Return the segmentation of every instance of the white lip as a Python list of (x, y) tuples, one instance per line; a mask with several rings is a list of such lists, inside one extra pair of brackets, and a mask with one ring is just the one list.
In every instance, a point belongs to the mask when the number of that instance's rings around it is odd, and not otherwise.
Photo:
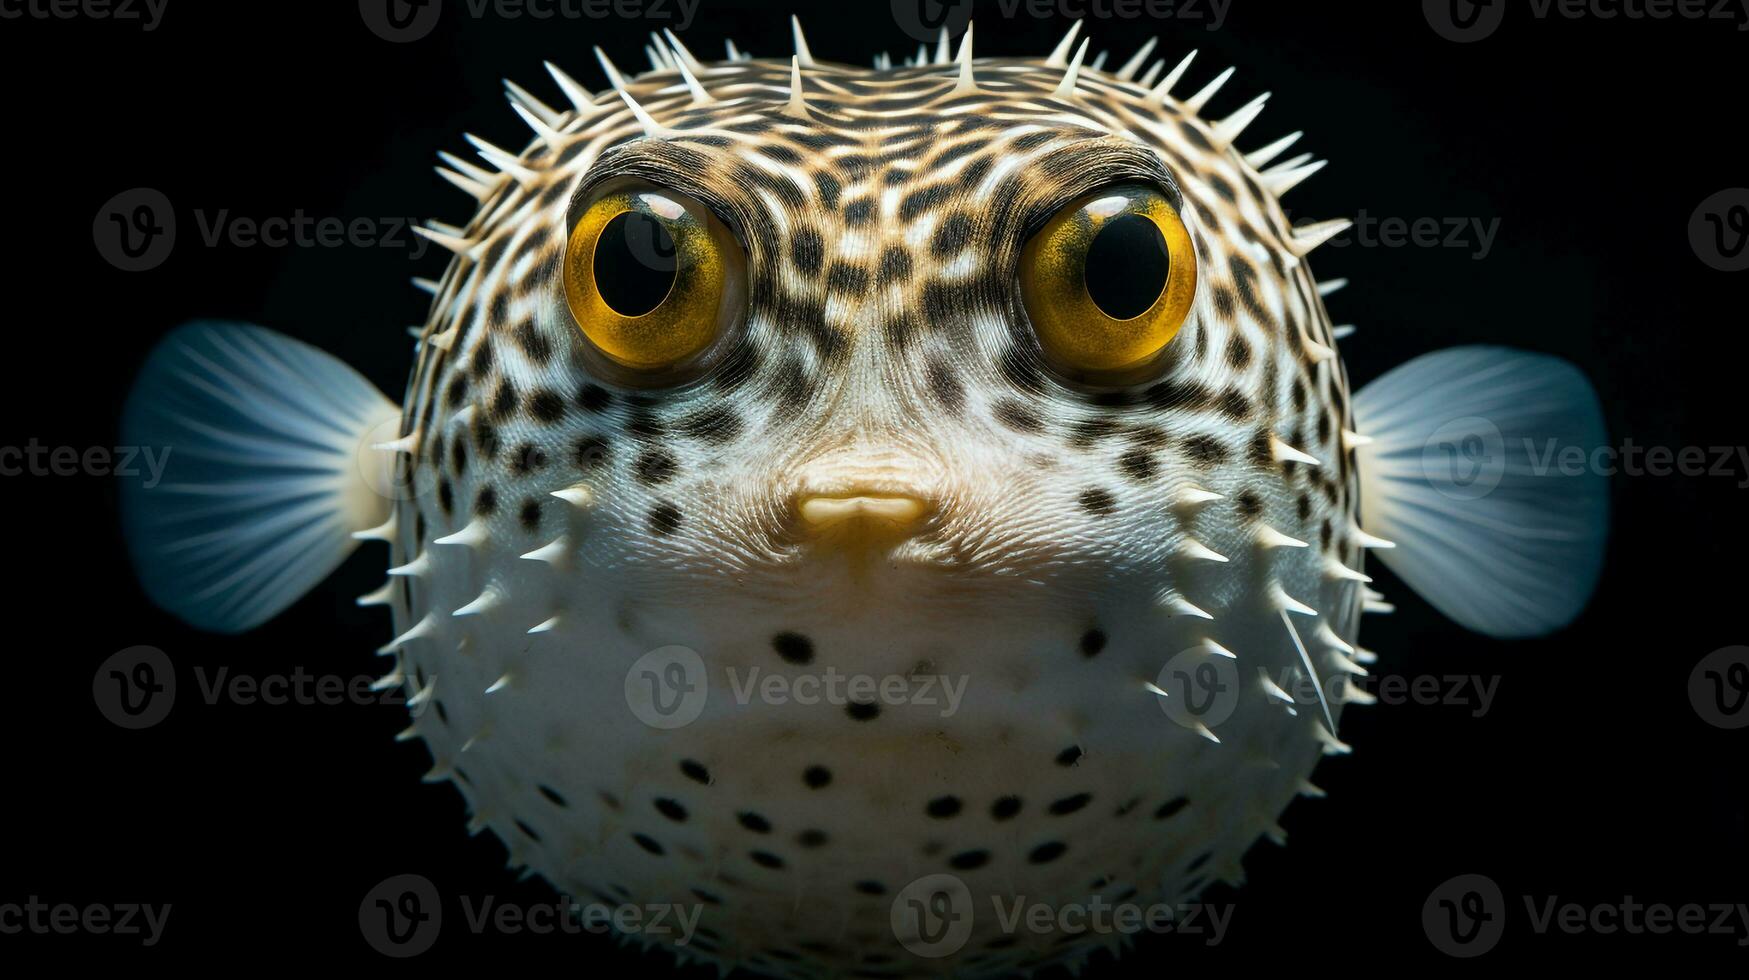
[(851, 496), (812, 496), (802, 499), (799, 510), (802, 519), (810, 525), (822, 527), (857, 518), (874, 520), (899, 525), (909, 525), (923, 517), (927, 509), (925, 502), (913, 496), (899, 495), (855, 495)]

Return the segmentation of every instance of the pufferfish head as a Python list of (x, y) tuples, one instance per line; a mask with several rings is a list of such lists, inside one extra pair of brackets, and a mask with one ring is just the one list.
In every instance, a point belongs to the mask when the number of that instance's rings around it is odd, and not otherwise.
[[(1334, 707), (1297, 708), (1281, 689), (1310, 675), (1342, 676), (1361, 603), (1346, 383), (1306, 253), (1340, 226), (1291, 227), (1276, 198), (1317, 167), (1301, 158), (1261, 171), (1290, 139), (1245, 158), (1231, 146), (1262, 100), (1217, 123), (1200, 117), (1227, 74), (1183, 101), (1169, 93), (1187, 71), (1091, 70), (1073, 34), (1047, 59), (972, 59), (969, 34), (956, 59), (872, 71), (813, 60), (699, 62), (676, 41), (658, 48), (656, 69), (595, 96), (555, 71), (573, 106), (560, 112), (516, 88), (511, 101), (538, 137), (520, 154), (477, 141), (491, 170), (451, 157), (445, 175), (481, 200), (472, 221), (427, 234), (458, 253), (439, 284), (405, 405), (430, 493), (411, 499), (395, 545), (402, 568), (424, 561), (397, 616), (402, 670), (443, 707), (416, 720), (438, 763), (522, 863), (577, 896), (704, 902), (708, 929), (693, 951), (779, 973), (802, 961), (849, 969), (901, 954), (887, 914), (908, 882), (948, 873), (978, 902), (999, 894), (1060, 903), (1097, 895), (1183, 899), (1237, 866), (1334, 741)], [(709, 694), (685, 726), (654, 726), (626, 706), (651, 651), (682, 649)], [(1223, 671), (1232, 699), (1219, 723), (1163, 709), (1167, 668)], [(985, 904), (966, 951), (993, 969), (1086, 952), (1037, 935), (1001, 942)]]

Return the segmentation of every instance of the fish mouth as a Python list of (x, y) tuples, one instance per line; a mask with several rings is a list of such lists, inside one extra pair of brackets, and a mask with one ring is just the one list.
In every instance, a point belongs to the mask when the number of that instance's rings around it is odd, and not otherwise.
[(920, 495), (858, 488), (842, 492), (798, 494), (794, 502), (794, 528), (801, 542), (816, 556), (864, 559), (890, 555), (900, 545), (916, 536), (927, 526), (936, 509), (932, 501)]
[(920, 525), (932, 514), (934, 508), (928, 501), (915, 495), (865, 492), (828, 495), (812, 494), (799, 497), (796, 509), (803, 529), (815, 533), (831, 532), (849, 525), (863, 525), (865, 530), (888, 530), (894, 532), (908, 532)]

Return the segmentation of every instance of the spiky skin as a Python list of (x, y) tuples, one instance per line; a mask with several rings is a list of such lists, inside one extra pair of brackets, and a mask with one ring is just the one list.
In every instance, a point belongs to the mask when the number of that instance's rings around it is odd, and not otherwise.
[[(1237, 880), (1243, 853), (1275, 824), (1322, 754), (1343, 748), (1329, 728), (1343, 704), (1286, 703), (1278, 687), (1347, 675), (1364, 597), (1347, 385), (1317, 286), (1301, 257), (1317, 240), (1292, 229), (1275, 194), (1303, 177), (1301, 159), (1261, 172), (1230, 145), (1234, 128), (1200, 119), (1200, 103), (1082, 66), (1085, 47), (1043, 59), (984, 59), (872, 70), (801, 60), (736, 60), (655, 70), (558, 112), (515, 94), (539, 136), (522, 154), (451, 178), (483, 199), (469, 223), (437, 233), (458, 255), (439, 282), (404, 403), (402, 464), (421, 493), (399, 503), (392, 523), (394, 656), (418, 707), (414, 729), (511, 857), (583, 902), (703, 904), (702, 928), (685, 953), (777, 976), (991, 974), (1083, 958), (1106, 937), (1000, 932), (989, 900), (1187, 902), (1214, 879)], [(747, 249), (748, 301), (732, 345), (704, 376), (672, 388), (621, 388), (591, 374), (559, 280), (576, 191), (619, 175), (639, 175), (707, 203)], [(1121, 180), (1152, 182), (1180, 196), (1201, 272), (1194, 308), (1163, 373), (1130, 387), (1092, 390), (1062, 382), (1043, 362), (1015, 286), (1017, 256), (1030, 228), (1078, 194)], [(899, 488), (937, 504), (925, 527), (867, 557), (819, 547), (795, 527), (798, 494), (855, 485)], [(737, 703), (726, 670), (795, 676), (827, 672), (965, 678), (964, 704), (948, 718), (939, 706)], [(933, 872), (962, 878), (978, 909), (973, 936), (958, 955), (928, 960), (908, 953), (888, 923), (895, 892)], [(645, 726), (627, 706), (625, 674), (647, 650), (678, 644), (699, 652), (714, 688), (700, 719), (670, 731)], [(1208, 732), (1169, 719), (1152, 684), (1181, 650), (1191, 663), (1231, 656), (1240, 688), (1230, 717)]]

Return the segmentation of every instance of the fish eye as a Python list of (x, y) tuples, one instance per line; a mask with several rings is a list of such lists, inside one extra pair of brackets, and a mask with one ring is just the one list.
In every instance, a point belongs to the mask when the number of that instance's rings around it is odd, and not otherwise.
[(569, 237), (564, 266), (565, 297), (577, 326), (593, 349), (615, 364), (632, 372), (662, 372), (688, 365), (713, 345), (738, 316), (744, 275), (744, 253), (738, 241), (709, 209), (689, 196), (644, 182), (621, 181), (604, 185), (578, 217)]
[(1023, 302), (1037, 338), (1050, 359), (1072, 374), (1096, 376), (1127, 372), (1146, 367), (1159, 357), (1187, 321), (1197, 283), (1196, 257), (1189, 234), (1178, 213), (1159, 190), (1144, 185), (1119, 185), (1095, 191), (1064, 206), (1028, 241), (1021, 255), (1019, 281)]

